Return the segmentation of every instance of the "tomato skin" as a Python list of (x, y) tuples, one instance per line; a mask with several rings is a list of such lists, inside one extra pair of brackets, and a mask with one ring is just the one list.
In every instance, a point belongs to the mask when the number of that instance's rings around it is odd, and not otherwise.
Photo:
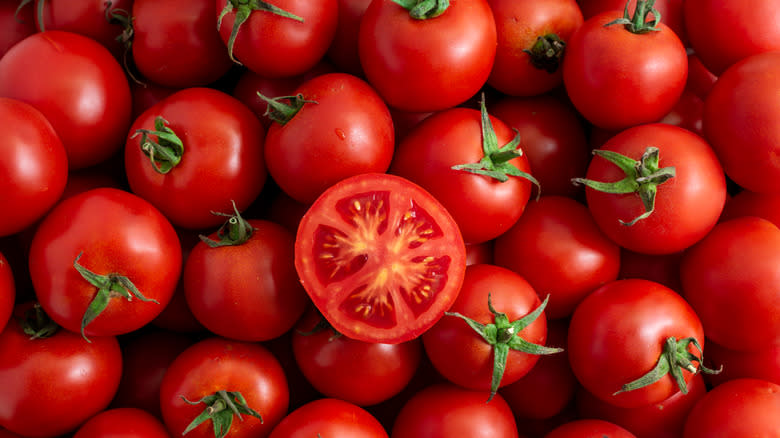
[(0, 187), (0, 205), (3, 205), (5, 212), (0, 218), (0, 236), (5, 236), (19, 232), (31, 225), (42, 217), (58, 200), (64, 191), (68, 176), (68, 164), (66, 151), (56, 132), (43, 114), (34, 107), (19, 100), (0, 97), (0, 128), (5, 136), (4, 145), (0, 154), (0, 174), (4, 175)]
[(687, 438), (700, 438), (718, 436), (756, 436), (773, 438), (778, 436), (780, 429), (780, 418), (777, 414), (780, 410), (780, 385), (762, 380), (745, 378), (729, 381), (710, 390), (693, 408), (686, 420), (683, 435)]
[(637, 125), (657, 121), (670, 111), (679, 98), (685, 86), (687, 75), (687, 56), (685, 48), (677, 35), (662, 22), (658, 26), (660, 30), (639, 34), (632, 33), (619, 24), (603, 26), (623, 15), (618, 11), (609, 11), (597, 15), (585, 21), (569, 39), (563, 61), (563, 80), (567, 94), (580, 113), (595, 126), (610, 130), (618, 130)]
[(334, 37), (326, 53), (326, 58), (336, 66), (341, 71), (363, 77), (362, 68), (358, 51), (358, 39), (361, 19), (371, 0), (338, 0), (338, 22)]
[(84, 168), (103, 162), (119, 150), (130, 123), (131, 105), (130, 89), (122, 67), (106, 48), (90, 38), (71, 32), (53, 30), (34, 34), (19, 42), (0, 59), (0, 96), (16, 99), (28, 103), (40, 111), (51, 124), (65, 147), (67, 153), (69, 170)]
[(272, 431), (268, 438), (306, 438), (320, 436), (324, 437), (355, 438), (387, 438), (388, 434), (376, 418), (368, 412), (356, 405), (336, 398), (323, 398), (309, 402), (289, 413)]
[(776, 287), (780, 278), (777, 267), (780, 262), (780, 229), (768, 220), (751, 216), (745, 216), (721, 222), (698, 244), (686, 251), (681, 262), (682, 293), (701, 318), (707, 337), (723, 347), (741, 351), (758, 351), (778, 342), (780, 334), (780, 318), (777, 310), (780, 306), (780, 295)]
[[(685, 30), (683, 12), (683, 0), (656, 0), (652, 6), (661, 14), (662, 22), (669, 26), (687, 47), (688, 45), (688, 39)], [(626, 6), (626, 0), (577, 0), (585, 20), (594, 16), (607, 11), (613, 10), (622, 12)], [(632, 14), (636, 6), (636, 0), (628, 0), (628, 11)], [(655, 18), (653, 14), (649, 14), (649, 19)]]
[(84, 328), (86, 337), (124, 334), (139, 329), (157, 316), (169, 302), (176, 286), (181, 268), (181, 252), (178, 236), (168, 220), (148, 202), (128, 192), (112, 188), (97, 188), (73, 196), (59, 203), (41, 222), (33, 237), (29, 254), (30, 273), (38, 300), (43, 308), (52, 319), (63, 327), (76, 333), (81, 331), (82, 318), (98, 289), (87, 281), (73, 266), (77, 256), (83, 254), (78, 263), (92, 272), (104, 275), (115, 272), (128, 277), (147, 299), (156, 299), (158, 303), (142, 301), (134, 297), (132, 302), (120, 297), (111, 300), (105, 310)]
[(133, 438), (170, 438), (170, 435), (160, 420), (144, 410), (133, 408), (116, 408), (103, 411), (92, 417), (78, 428), (72, 438), (101, 438), (112, 437)]
[(327, 188), (348, 177), (362, 173), (385, 172), (389, 168), (394, 149), (394, 135), (392, 118), (386, 105), (368, 83), (354, 76), (343, 73), (331, 73), (315, 77), (300, 85), (294, 93), (318, 103), (307, 103), (285, 124), (273, 123), (268, 130), (264, 145), (265, 160), (270, 175), (283, 191), (296, 200), (303, 203), (311, 203)]
[[(242, 103), (226, 93), (213, 89), (196, 87), (181, 90), (167, 97), (147, 110), (133, 123), (127, 136), (124, 153), (127, 178), (131, 190), (157, 207), (176, 226), (188, 229), (200, 229), (218, 226), (225, 220), (211, 212), (233, 212), (232, 200), (241, 212), (259, 196), (267, 178), (262, 149), (265, 133), (256, 116)], [(181, 161), (166, 174), (158, 173), (141, 147), (141, 135), (133, 137), (137, 129), (153, 129), (157, 116), (162, 116), (182, 141), (184, 148)]]
[(722, 367), (722, 373), (706, 376), (708, 384), (713, 387), (738, 378), (752, 378), (764, 380), (780, 385), (780, 342), (765, 347), (752, 353), (725, 348), (708, 339), (708, 348), (705, 360), (710, 368)]
[[(246, 400), (248, 406), (259, 413), (263, 420), (247, 415), (242, 416), (243, 421), (234, 418), (228, 435), (232, 437), (267, 437), (273, 428), (287, 413), (289, 396), (285, 374), (278, 361), (267, 349), (259, 344), (236, 341), (215, 337), (211, 337), (200, 341), (186, 349), (170, 364), (161, 384), (160, 393), (162, 416), (169, 433), (174, 436), (180, 436), (187, 426), (206, 408), (204, 404), (190, 405), (182, 400), (182, 396), (193, 402), (221, 390), (240, 392)], [(187, 437), (204, 438), (214, 436), (211, 419), (187, 433)]]
[(373, 1), (362, 15), (358, 38), (358, 52), (365, 76), (390, 107), (406, 111), (419, 112), (435, 111), (449, 108), (464, 102), (478, 92), (488, 79), (495, 56), (497, 37), (495, 21), (487, 0), (465, 0), (451, 3), (446, 11), (437, 17), (421, 21), (411, 18), (408, 11), (391, 0)]
[(14, 275), (6, 257), (0, 251), (0, 332), (6, 325), (11, 317), (16, 298), (16, 286), (14, 280)]
[[(582, 386), (598, 398), (613, 405), (628, 408), (644, 406), (662, 401), (680, 390), (671, 374), (665, 375), (658, 381), (641, 388), (614, 394), (624, 385), (642, 376), (654, 367), (660, 356), (667, 338), (674, 337), (678, 340), (693, 337), (704, 348), (704, 336), (702, 324), (694, 310), (680, 295), (660, 284), (646, 280), (636, 279), (624, 279), (608, 283), (587, 296), (577, 307), (571, 317), (567, 341), (570, 364), (575, 375)], [(693, 375), (688, 371), (682, 370), (684, 379), (688, 383)], [(698, 351), (692, 345), (687, 349), (698, 356)]]
[(780, 193), (758, 193), (747, 190), (743, 190), (728, 199), (720, 219), (722, 221), (744, 216), (757, 216), (768, 220), (780, 228)]
[(563, 424), (555, 428), (545, 435), (544, 438), (601, 438), (605, 437), (614, 438), (637, 438), (634, 434), (615, 424), (607, 421), (594, 419), (577, 419)]
[(13, 2), (0, 2), (0, 26), (3, 30), (0, 34), (0, 59), (14, 45), (39, 30), (35, 27), (34, 10), (33, 4), (29, 4), (19, 10), (17, 16), (17, 8), (19, 5)]
[[(13, 318), (0, 335), (0, 383), (4, 389), (0, 394), (0, 426), (25, 437), (53, 437), (73, 431), (82, 423), (108, 406), (118, 386), (122, 372), (122, 357), (117, 338), (110, 336), (94, 337), (89, 344), (78, 334), (61, 328), (49, 338), (32, 339), (24, 332), (20, 323)], [(15, 306), (15, 317), (21, 317), (33, 304), (25, 302)]]

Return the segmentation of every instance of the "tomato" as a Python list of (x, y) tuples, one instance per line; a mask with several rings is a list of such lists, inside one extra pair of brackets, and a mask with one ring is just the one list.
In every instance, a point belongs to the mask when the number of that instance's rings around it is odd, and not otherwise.
[(521, 217), (510, 229), (495, 239), (493, 258), (496, 264), (516, 272), (529, 282), (542, 298), (549, 296), (549, 302), (544, 314), (553, 319), (569, 317), (578, 303), (596, 288), (617, 278), (620, 264), (620, 248), (601, 232), (585, 206), (571, 198), (559, 196), (542, 196), (539, 201), (530, 203)]
[[(432, 10), (426, 11), (422, 8), (412, 8), (417, 2), (408, 2), (412, 12), (392, 0), (372, 1), (362, 16), (358, 38), (358, 52), (365, 76), (391, 108), (415, 112), (434, 111), (452, 107), (464, 102), (478, 92), (486, 82), (491, 70), (496, 52), (497, 40), (496, 24), (487, 0), (460, 0), (456, 2), (436, 2)], [(444, 11), (440, 10), (443, 5), (448, 5)]]
[(637, 437), (625, 429), (613, 423), (607, 421), (594, 419), (578, 419), (563, 424), (555, 428), (543, 437), (546, 438), (601, 438), (605, 437), (614, 438), (635, 438)]
[(216, 5), (214, 0), (200, 0), (190, 1), (183, 5), (177, 0), (133, 0), (132, 14), (133, 24), (132, 58), (143, 79), (165, 86), (176, 88), (183, 88), (208, 85), (223, 76), (230, 70), (232, 63), (216, 26)]
[[(213, 89), (196, 87), (181, 90), (167, 97), (144, 112), (131, 126), (124, 149), (125, 165), (129, 185), (133, 192), (152, 203), (176, 226), (189, 229), (201, 229), (220, 225), (225, 218), (211, 213), (232, 211), (233, 202), (242, 212), (258, 197), (267, 178), (262, 149), (265, 132), (255, 115), (242, 103), (226, 93)], [(169, 160), (161, 158), (171, 153), (176, 157)]]
[(368, 173), (348, 178), (327, 189), (312, 205), (302, 219), (296, 236), (295, 265), (303, 285), (315, 305), (338, 332), (355, 339), (372, 342), (395, 343), (407, 341), (417, 337), (439, 320), (455, 300), (462, 282), (466, 263), (465, 245), (455, 222), (444, 207), (424, 189), (404, 178), (387, 174)]
[(511, 410), (505, 400), (498, 394), (488, 403), (486, 403), (487, 391), (468, 390), (450, 383), (441, 383), (431, 385), (419, 391), (408, 400), (399, 413), (392, 427), (391, 436), (395, 438), (424, 436), (428, 438), (441, 438), (458, 436), (504, 438), (518, 438), (518, 429)]
[[(222, 437), (227, 435), (233, 438), (251, 437), (256, 438), (267, 437), (276, 424), (287, 414), (289, 395), (285, 374), (277, 359), (264, 347), (258, 344), (236, 341), (215, 337), (210, 337), (196, 343), (185, 350), (171, 363), (162, 380), (160, 391), (162, 416), (169, 433), (174, 436), (180, 436), (185, 430), (188, 437)], [(232, 402), (238, 415), (227, 406), (228, 400)]]
[(311, 203), (328, 187), (345, 178), (362, 173), (385, 172), (389, 168), (395, 144), (392, 118), (386, 105), (368, 83), (354, 76), (343, 73), (332, 73), (314, 77), (298, 87), (294, 94), (299, 97), (294, 98), (289, 106), (293, 114), (285, 117), (272, 125), (268, 130), (264, 145), (265, 159), (270, 175), (283, 191), (296, 200), (303, 203)]
[(181, 268), (181, 253), (179, 241), (174, 229), (166, 218), (148, 202), (128, 192), (112, 188), (96, 188), (61, 201), (41, 222), (34, 234), (29, 254), (30, 273), (37, 297), (43, 308), (53, 320), (67, 329), (87, 337), (124, 334), (139, 329), (157, 316), (169, 302), (176, 286)]
[(607, 11), (592, 17), (584, 22), (569, 39), (563, 61), (563, 80), (567, 94), (578, 111), (593, 124), (604, 129), (618, 130), (637, 125), (657, 121), (670, 111), (678, 100), (685, 86), (687, 75), (687, 53), (679, 37), (662, 21), (656, 25), (657, 30), (634, 33), (629, 26), (618, 23), (606, 25), (622, 17), (619, 11)]
[(780, 193), (758, 193), (747, 190), (743, 190), (728, 199), (720, 219), (722, 221), (744, 216), (756, 216), (766, 219), (780, 227)]
[(15, 307), (15, 316), (0, 335), (0, 384), (4, 390), (0, 392), (0, 426), (25, 437), (53, 437), (73, 431), (82, 423), (108, 406), (118, 387), (122, 370), (122, 355), (116, 338), (109, 336), (95, 337), (91, 343), (85, 342), (80, 335), (60, 328), (51, 322), (39, 306), (24, 301)]
[(47, 31), (34, 34), (15, 45), (0, 60), (0, 96), (20, 100), (38, 109), (51, 124), (64, 146), (67, 154), (69, 170), (83, 168), (103, 162), (119, 150), (130, 123), (131, 101), (129, 86), (122, 67), (106, 48), (90, 38), (75, 33), (63, 31)]
[(226, 338), (254, 342), (267, 340), (280, 336), (291, 328), (303, 313), (310, 300), (298, 280), (294, 264), (295, 235), (280, 225), (264, 220), (242, 218), (238, 212), (234, 212), (219, 230), (201, 238), (189, 254), (184, 264), (183, 277), (183, 287), (188, 306), (198, 321), (212, 333)]
[(376, 418), (360, 407), (351, 403), (335, 398), (322, 398), (305, 404), (287, 415), (273, 430), (268, 438), (298, 438), (321, 437), (358, 438), (387, 438), (388, 434)]
[(626, 408), (635, 408), (661, 402), (679, 391), (685, 391), (695, 372), (715, 372), (704, 367), (701, 362), (701, 350), (705, 340), (702, 324), (694, 310), (680, 295), (660, 284), (643, 279), (625, 279), (608, 283), (587, 296), (576, 308), (571, 318), (568, 334), (568, 355), (573, 372), (582, 386), (598, 398), (613, 405)]
[[(632, 127), (621, 132), (606, 142), (591, 161), (586, 174), (586, 180), (609, 183), (605, 187), (601, 184), (586, 184), (586, 198), (589, 209), (600, 229), (611, 239), (624, 248), (637, 252), (652, 254), (667, 254), (684, 250), (703, 238), (716, 223), (724, 207), (726, 196), (726, 179), (719, 161), (709, 144), (699, 136), (685, 129), (666, 124), (655, 123)], [(654, 176), (645, 182), (635, 183), (640, 175), (647, 176), (655, 172)], [(607, 154), (619, 153), (622, 157), (610, 158)]]
[(742, 378), (754, 378), (769, 381), (780, 385), (780, 341), (756, 351), (747, 352), (724, 348), (708, 339), (706, 362), (713, 367), (722, 367), (723, 371), (719, 374), (707, 376), (707, 382), (712, 386), (716, 386), (731, 380)]
[(523, 212), (531, 194), (531, 181), (536, 181), (530, 174), (531, 170), (528, 159), (517, 142), (517, 136), (504, 122), (488, 114), (483, 101), (481, 110), (459, 107), (438, 112), (424, 119), (397, 145), (389, 173), (406, 178), (422, 186), (441, 202), (457, 222), (466, 243), (481, 243), (492, 239), (503, 233), (516, 222)]
[(336, 66), (340, 71), (358, 76), (363, 77), (362, 68), (358, 51), (358, 39), (361, 20), (363, 15), (371, 2), (371, 0), (338, 0), (338, 21), (336, 30), (332, 41), (326, 53), (326, 58)]
[(38, 31), (35, 25), (33, 5), (20, 7), (18, 2), (5, 1), (7, 2), (0, 2), (0, 26), (3, 30), (0, 34), (0, 59), (14, 45), (27, 37)]
[(316, 65), (324, 56), (336, 32), (338, 16), (338, 0), (303, 1), (299, 0), (272, 0), (271, 6), (238, 0), (216, 0), (216, 20), (221, 40), (227, 45), (228, 51), (233, 59), (255, 73), (268, 77), (287, 77), (302, 74)]
[(776, 122), (780, 116), (780, 106), (772, 97), (778, 90), (778, 77), (780, 70), (780, 52), (768, 52), (743, 59), (721, 74), (704, 102), (703, 119), (704, 134), (719, 158), (727, 175), (742, 188), (757, 192), (770, 193), (780, 192), (780, 164), (775, 158), (780, 151), (780, 130)]
[(668, 254), (645, 254), (627, 250), (622, 248), (620, 254), (620, 270), (618, 276), (619, 279), (624, 279), (637, 278), (649, 280), (659, 283), (679, 293), (683, 290), (681, 289), (680, 270), (680, 263), (685, 251), (681, 251)]
[(700, 98), (704, 100), (717, 80), (717, 76), (705, 67), (698, 55), (695, 52), (688, 55), (688, 77), (686, 83), (686, 88), (695, 94)]
[(178, 90), (177, 88), (172, 88), (150, 83), (139, 83), (132, 81), (130, 82), (131, 90), (133, 111), (132, 116), (132, 120), (136, 120), (142, 113), (152, 106)]
[(508, 0), (489, 0), (496, 24), (498, 43), (494, 63), (487, 83), (501, 92), (513, 96), (534, 96), (546, 93), (562, 84), (561, 60), (565, 53), (566, 43), (575, 30), (583, 23), (583, 16), (579, 6), (575, 0), (551, 0), (531, 2), (519, 2)]
[(745, 216), (719, 223), (702, 241), (687, 251), (681, 262), (682, 293), (703, 321), (705, 336), (724, 347), (741, 351), (758, 351), (778, 342), (780, 335), (780, 292), (776, 287), (780, 278), (777, 267), (780, 262), (780, 229), (768, 220), (752, 216)]
[(687, 418), (683, 433), (686, 438), (700, 438), (716, 436), (751, 436), (775, 438), (779, 435), (780, 427), (780, 418), (777, 414), (780, 410), (780, 385), (757, 379), (736, 379), (718, 386), (709, 391), (693, 408)]
[(20, 232), (41, 218), (58, 200), (64, 191), (67, 179), (68, 165), (66, 151), (55, 130), (42, 113), (34, 107), (19, 100), (0, 97), (0, 128), (5, 136), (4, 144), (0, 154), (0, 172), (3, 176), (0, 186), (0, 202), (6, 212), (0, 217), (0, 237)]
[(11, 317), (16, 298), (16, 287), (14, 281), (14, 275), (6, 257), (0, 251), (0, 332), (6, 325)]
[(118, 408), (102, 411), (80, 426), (72, 438), (104, 438), (108, 436), (120, 436), (124, 438), (170, 438), (168, 432), (160, 420), (144, 410), (133, 408)]
[[(686, 46), (689, 44), (685, 30), (683, 12), (683, 0), (655, 0), (653, 6), (659, 13), (663, 22), (672, 29)], [(585, 19), (588, 19), (600, 13), (612, 10), (616, 10), (623, 11), (627, 6), (630, 12), (636, 9), (636, 0), (595, 0), (578, 0), (579, 6)], [(654, 14), (649, 15), (654, 18)]]
[(423, 350), (420, 338), (401, 343), (393, 344), (360, 341), (346, 337), (333, 330), (316, 310), (312, 308), (298, 323), (292, 335), (292, 346), (296, 362), (306, 379), (321, 393), (327, 397), (337, 398), (361, 406), (368, 406), (382, 402), (401, 392), (412, 378), (420, 363)]

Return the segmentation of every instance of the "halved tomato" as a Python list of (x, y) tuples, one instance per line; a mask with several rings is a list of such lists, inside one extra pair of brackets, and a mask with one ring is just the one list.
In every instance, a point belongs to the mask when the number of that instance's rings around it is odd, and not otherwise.
[(316, 306), (335, 329), (346, 336), (368, 342), (399, 343), (418, 337), (440, 319), (456, 298), (463, 280), (466, 263), (465, 245), (457, 225), (445, 208), (428, 192), (405, 178), (381, 173), (367, 173), (348, 178), (328, 188), (312, 205), (302, 219), (297, 232), (295, 255), (296, 268), (302, 284)]

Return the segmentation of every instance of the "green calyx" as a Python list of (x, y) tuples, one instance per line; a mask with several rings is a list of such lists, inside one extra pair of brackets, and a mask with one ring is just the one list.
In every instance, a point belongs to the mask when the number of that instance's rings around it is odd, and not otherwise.
[(409, 11), (410, 17), (417, 20), (423, 20), (437, 17), (445, 12), (450, 5), (449, 0), (391, 0), (395, 3)]
[(291, 96), (282, 96), (274, 98), (270, 98), (265, 96), (259, 92), (256, 94), (267, 103), (267, 108), (264, 115), (273, 121), (283, 125), (290, 121), (303, 107), (307, 103), (319, 104), (312, 100), (306, 100), (301, 93)]
[(24, 333), (29, 336), (29, 340), (42, 339), (47, 338), (52, 336), (59, 330), (60, 326), (51, 319), (45, 312), (40, 304), (36, 302), (33, 306), (25, 311), (24, 315), (20, 318), (19, 322)]
[(230, 59), (238, 65), (243, 65), (233, 56), (233, 49), (236, 37), (240, 28), (249, 18), (254, 11), (263, 11), (268, 12), (303, 23), (303, 18), (262, 0), (228, 0), (225, 6), (220, 13), (217, 20), (217, 29), (220, 30), (224, 16), (235, 10), (235, 19), (227, 44), (228, 52)]
[[(617, 19), (605, 24), (604, 27), (606, 27), (617, 24), (622, 24), (626, 30), (635, 34), (640, 34), (655, 31), (659, 31), (658, 25), (661, 19), (661, 15), (659, 11), (654, 8), (654, 0), (637, 0), (633, 16), (629, 16), (629, 0), (625, 4), (623, 17)], [(655, 18), (652, 21), (648, 21), (648, 16), (651, 12)]]
[[(660, 357), (653, 369), (638, 379), (623, 385), (620, 390), (616, 391), (613, 395), (634, 390), (648, 386), (658, 381), (666, 375), (671, 373), (682, 393), (687, 395), (688, 389), (682, 371), (684, 369), (692, 373), (703, 372), (707, 374), (717, 374), (721, 372), (722, 368), (715, 370), (707, 368), (703, 364), (702, 348), (696, 339), (691, 337), (678, 340), (674, 337), (670, 337), (666, 340)], [(694, 345), (699, 353), (699, 357), (689, 351), (689, 345)], [(698, 367), (694, 366), (693, 361), (699, 363)]]
[(538, 69), (547, 71), (549, 73), (554, 73), (560, 66), (565, 47), (565, 42), (556, 34), (552, 33), (537, 37), (537, 39), (531, 49), (524, 49), (523, 52), (527, 53), (530, 57), (531, 64)]
[(131, 302), (134, 297), (144, 302), (151, 302), (159, 304), (156, 300), (146, 298), (137, 288), (128, 277), (115, 273), (111, 273), (104, 275), (94, 273), (83, 266), (78, 262), (84, 252), (78, 254), (73, 263), (74, 268), (79, 272), (84, 279), (94, 286), (98, 288), (96, 295), (90, 303), (82, 319), (81, 326), (81, 333), (83, 338), (89, 342), (92, 342), (85, 336), (85, 327), (103, 312), (107, 307), (112, 298), (121, 297)]
[(494, 322), (489, 324), (482, 324), (457, 312), (445, 312), (446, 315), (458, 317), (462, 319), (489, 344), (493, 347), (494, 362), (491, 383), (490, 395), (487, 401), (491, 401), (498, 389), (504, 373), (508, 356), (510, 349), (534, 355), (544, 355), (558, 353), (564, 349), (546, 347), (529, 342), (517, 335), (540, 316), (548, 302), (549, 296), (533, 311), (517, 321), (511, 322), (506, 314), (495, 310), (492, 304), (490, 294), (488, 294), (488, 308), (494, 316)]
[(523, 152), (520, 146), (520, 136), (517, 132), (512, 141), (503, 146), (499, 147), (497, 137), (486, 109), (484, 93), (480, 102), (483, 158), (479, 162), (461, 164), (452, 166), (452, 170), (461, 170), (493, 178), (501, 182), (507, 182), (510, 176), (522, 177), (533, 183), (537, 188), (537, 200), (540, 195), (540, 184), (532, 175), (519, 169), (509, 162), (513, 159), (522, 156)]
[[(137, 129), (130, 139), (134, 138), (140, 134), (141, 136), (140, 146), (142, 150), (149, 158), (151, 163), (156, 171), (162, 174), (166, 174), (172, 170), (182, 159), (184, 148), (182, 140), (176, 135), (172, 129), (167, 126), (168, 122), (161, 116), (157, 116), (155, 120), (155, 125), (153, 130), (145, 129)], [(151, 136), (157, 136), (156, 142)]]
[(246, 220), (241, 215), (236, 206), (234, 201), (231, 200), (234, 212), (233, 214), (228, 214), (212, 211), (213, 215), (223, 216), (228, 218), (218, 230), (217, 235), (218, 240), (214, 240), (204, 235), (199, 235), (199, 238), (210, 247), (213, 248), (224, 246), (233, 246), (240, 245), (246, 242), (251, 238), (255, 228)]
[(191, 401), (181, 395), (182, 400), (190, 405), (205, 404), (206, 408), (187, 426), (181, 435), (185, 435), (203, 423), (208, 420), (212, 421), (214, 436), (216, 438), (224, 438), (228, 433), (232, 424), (235, 415), (241, 421), (243, 421), (242, 414), (254, 416), (262, 422), (262, 418), (260, 414), (248, 406), (247, 402), (240, 392), (233, 392), (221, 390), (213, 394), (202, 398), (197, 401)]
[(133, 41), (134, 33), (133, 21), (131, 16), (131, 12), (127, 10), (113, 7), (113, 2), (106, 0), (105, 17), (106, 21), (113, 25), (121, 26), (122, 30), (114, 39), (123, 47), (122, 58), (122, 63), (126, 73), (135, 83), (145, 87), (147, 85), (139, 79), (132, 60), (131, 51)]
[(620, 168), (626, 174), (625, 178), (615, 182), (602, 182), (581, 178), (571, 179), (576, 184), (583, 184), (593, 189), (606, 193), (619, 194), (638, 193), (643, 204), (645, 212), (628, 222), (620, 220), (621, 224), (629, 226), (634, 225), (637, 221), (647, 218), (654, 210), (657, 186), (676, 176), (675, 166), (659, 168), (659, 148), (648, 146), (639, 161), (634, 160), (616, 152), (605, 150), (593, 150), (594, 154), (608, 160)]

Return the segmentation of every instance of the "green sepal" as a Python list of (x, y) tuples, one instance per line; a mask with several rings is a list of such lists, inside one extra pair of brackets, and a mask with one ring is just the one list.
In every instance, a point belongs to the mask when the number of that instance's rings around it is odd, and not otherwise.
[(42, 339), (47, 338), (52, 336), (59, 330), (60, 326), (47, 315), (40, 304), (37, 301), (33, 306), (25, 311), (23, 316), (19, 319), (19, 323), (24, 333), (29, 336), (29, 340)]
[(229, 214), (211, 211), (215, 215), (227, 217), (228, 218), (220, 227), (217, 232), (217, 236), (218, 240), (214, 240), (204, 235), (199, 235), (199, 238), (210, 247), (213, 248), (224, 246), (236, 246), (247, 242), (252, 236), (255, 229), (249, 222), (242, 217), (233, 200), (231, 200), (234, 212), (233, 214)]
[(560, 67), (566, 44), (556, 33), (547, 34), (538, 37), (531, 49), (522, 50), (529, 55), (532, 64), (535, 68), (552, 73), (556, 72)]
[(191, 401), (182, 395), (181, 399), (188, 404), (193, 405), (204, 403), (206, 407), (185, 429), (181, 435), (185, 435), (208, 420), (212, 420), (213, 430), (215, 438), (224, 438), (228, 433), (232, 424), (234, 415), (241, 421), (243, 421), (242, 414), (254, 416), (263, 422), (261, 415), (256, 411), (249, 407), (243, 395), (239, 392), (233, 392), (221, 390), (213, 394), (202, 398), (197, 401)]
[[(660, 31), (658, 25), (661, 20), (661, 14), (658, 10), (654, 8), (654, 4), (655, 0), (637, 0), (633, 17), (629, 13), (629, 8), (630, 0), (625, 4), (623, 17), (617, 19), (605, 24), (604, 27), (606, 27), (617, 24), (622, 24), (626, 30), (635, 34), (640, 34), (655, 31)], [(651, 12), (655, 18), (651, 21), (647, 21), (647, 17)]]
[(86, 311), (82, 318), (81, 325), (81, 335), (88, 342), (92, 342), (85, 336), (85, 327), (101, 314), (107, 307), (111, 299), (117, 297), (123, 297), (130, 302), (134, 297), (144, 302), (151, 302), (159, 304), (158, 300), (146, 298), (137, 288), (128, 277), (116, 273), (102, 274), (97, 274), (84, 267), (78, 262), (84, 252), (80, 252), (75, 259), (73, 263), (74, 268), (79, 272), (84, 279), (99, 289), (88, 306)]
[[(265, 96), (259, 92), (256, 94), (268, 104), (264, 115), (273, 121), (283, 125), (290, 121), (303, 107), (307, 103), (319, 104), (312, 100), (306, 100), (302, 94), (287, 96), (282, 96), (271, 98)], [(289, 103), (282, 102), (287, 100)]]
[(391, 0), (395, 3), (409, 11), (410, 17), (416, 20), (422, 20), (434, 18), (446, 12), (450, 4), (449, 0)]
[[(140, 134), (141, 136), (140, 146), (142, 150), (149, 158), (151, 163), (156, 171), (162, 174), (166, 174), (181, 161), (184, 150), (184, 146), (182, 141), (168, 125), (168, 122), (161, 116), (157, 116), (155, 120), (155, 126), (153, 130), (145, 129), (138, 129), (131, 137), (131, 139)], [(150, 136), (157, 136), (157, 141), (153, 140)]]
[(230, 59), (238, 65), (243, 65), (233, 55), (233, 48), (237, 34), (240, 28), (249, 18), (254, 11), (263, 11), (268, 12), (303, 23), (304, 19), (272, 4), (261, 0), (228, 0), (225, 6), (218, 16), (217, 23), (217, 31), (221, 28), (222, 21), (225, 15), (235, 10), (235, 19), (227, 44), (228, 52)]

